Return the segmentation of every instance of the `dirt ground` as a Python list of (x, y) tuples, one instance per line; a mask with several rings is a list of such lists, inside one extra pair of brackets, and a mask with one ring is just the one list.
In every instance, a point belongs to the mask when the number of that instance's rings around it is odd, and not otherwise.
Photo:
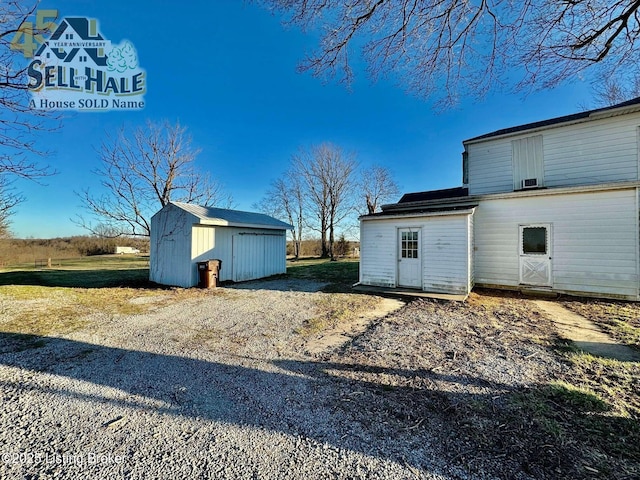
[[(167, 291), (156, 308), (148, 296), (126, 300), (138, 308), (150, 308), (136, 313), (92, 313), (70, 331), (32, 337), (5, 333), (0, 336), (0, 379), (3, 383), (0, 448), (4, 452), (81, 452), (84, 444), (122, 455), (125, 463), (106, 467), (33, 464), (27, 467), (0, 461), (0, 476), (7, 478), (108, 478), (174, 478), (183, 474), (187, 458), (192, 478), (470, 478), (539, 479), (600, 478), (625, 479), (640, 478), (640, 435), (639, 364), (602, 360), (580, 353), (561, 340), (552, 322), (528, 299), (512, 294), (487, 291), (474, 292), (465, 303), (425, 300), (392, 305), (374, 315), (348, 313), (353, 309), (375, 310), (383, 306), (382, 299), (321, 291), (322, 284), (297, 280), (251, 283), (186, 297)], [(1, 325), (16, 325), (18, 315), (34, 308), (35, 301), (0, 298)]]

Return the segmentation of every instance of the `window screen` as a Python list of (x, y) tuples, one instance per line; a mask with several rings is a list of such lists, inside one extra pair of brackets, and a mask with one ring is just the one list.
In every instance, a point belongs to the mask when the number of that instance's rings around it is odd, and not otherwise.
[(525, 254), (547, 254), (547, 227), (524, 227), (522, 230), (522, 252)]
[(401, 232), (401, 258), (418, 258), (418, 232), (417, 231), (413, 232)]

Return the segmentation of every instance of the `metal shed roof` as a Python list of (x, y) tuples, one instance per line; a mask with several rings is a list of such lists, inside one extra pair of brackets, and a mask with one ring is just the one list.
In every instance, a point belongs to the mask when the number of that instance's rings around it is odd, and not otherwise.
[(260, 213), (210, 207), (206, 207), (182, 202), (171, 202), (171, 204), (195, 216), (200, 219), (199, 224), (224, 226), (247, 227), (270, 229), (286, 230), (293, 229), (293, 226), (268, 215)]

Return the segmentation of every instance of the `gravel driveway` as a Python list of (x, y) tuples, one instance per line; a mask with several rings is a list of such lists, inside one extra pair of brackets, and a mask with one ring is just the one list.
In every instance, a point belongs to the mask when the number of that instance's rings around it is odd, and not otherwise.
[[(417, 301), (384, 318), (373, 321), (368, 330), (340, 349), (312, 354), (305, 349), (306, 338), (298, 333), (305, 320), (312, 318), (323, 284), (307, 281), (279, 280), (244, 284), (166, 306), (141, 315), (93, 315), (87, 328), (59, 338), (48, 337), (35, 348), (13, 349), (8, 335), (0, 336), (0, 478), (265, 478), (344, 479), (533, 478), (540, 476), (516, 464), (496, 469), (489, 456), (475, 465), (464, 456), (466, 438), (459, 438), (453, 451), (451, 433), (444, 424), (462, 402), (493, 395), (496, 403), (511, 389), (535, 385), (540, 377), (563, 368), (543, 347), (532, 341), (512, 352), (485, 332), (479, 336), (485, 343), (461, 348), (456, 335), (465, 329), (479, 328), (467, 307)], [(505, 338), (519, 333), (504, 331)], [(521, 358), (533, 359), (528, 363), (517, 362)]]

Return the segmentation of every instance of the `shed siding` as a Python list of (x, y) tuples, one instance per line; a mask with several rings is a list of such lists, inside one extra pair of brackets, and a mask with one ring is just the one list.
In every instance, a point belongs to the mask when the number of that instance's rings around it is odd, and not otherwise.
[[(194, 225), (193, 229), (191, 262), (192, 266), (192, 284), (196, 285), (198, 281), (197, 262), (215, 258), (222, 260), (222, 267), (219, 273), (219, 281), (245, 281), (269, 276), (286, 272), (286, 236), (284, 231), (265, 229)], [(242, 237), (255, 240), (239, 241)]]
[(474, 286), (475, 282), (475, 233), (474, 235), (475, 222), (474, 215), (469, 215), (467, 220), (468, 222), (468, 232), (467, 237), (469, 252), (468, 256), (469, 260), (467, 267), (468, 273), (468, 290), (470, 293)]
[[(640, 112), (631, 114), (549, 129), (543, 132), (544, 172), (544, 185), (548, 187), (577, 186), (639, 179), (638, 162), (638, 128), (640, 124)], [(541, 133), (537, 133), (495, 139), (468, 145), (469, 179), (469, 195), (505, 192), (513, 191), (512, 141)]]
[(553, 290), (589, 294), (619, 295), (632, 299), (638, 298), (638, 215), (635, 189), (613, 191), (488, 200), (482, 200), (475, 213), (475, 284), (517, 287), (519, 283), (519, 225), (531, 223), (552, 223), (552, 241), (551, 245)]
[(380, 219), (368, 219), (361, 222), (360, 282), (365, 285), (389, 287), (396, 287), (398, 262), (397, 233), (399, 228), (421, 228), (422, 286), (425, 291), (456, 294), (464, 294), (469, 292), (470, 248), (468, 215), (451, 216), (414, 218)]
[(234, 234), (232, 238), (233, 250), (233, 281), (242, 281), (266, 277), (277, 274), (286, 273), (286, 235), (273, 232), (260, 234), (244, 232)]
[[(161, 284), (185, 287), (197, 286), (199, 280), (197, 262), (212, 259), (223, 260), (219, 280), (248, 280), (286, 272), (286, 230), (243, 227), (237, 227), (202, 225), (199, 217), (173, 204), (169, 204), (153, 216), (151, 220), (150, 259), (150, 280)], [(239, 258), (238, 262), (244, 273), (234, 277), (233, 235), (253, 235), (257, 238), (269, 238), (263, 242), (264, 249), (245, 249), (246, 258)]]
[(169, 205), (154, 215), (151, 220), (150, 253), (150, 280), (159, 284), (189, 287), (193, 285), (190, 257), (191, 251), (191, 227), (195, 220), (194, 216), (176, 207)]
[(470, 260), (470, 250), (468, 230), (468, 216), (457, 216), (453, 217), (432, 217), (423, 225), (423, 280), (424, 290), (435, 292), (459, 294), (469, 293), (469, 280), (468, 276)]

